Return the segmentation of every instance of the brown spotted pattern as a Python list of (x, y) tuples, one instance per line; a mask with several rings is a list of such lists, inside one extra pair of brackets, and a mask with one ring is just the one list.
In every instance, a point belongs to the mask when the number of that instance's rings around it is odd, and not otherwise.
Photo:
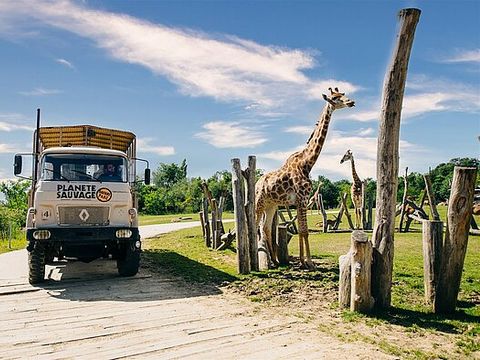
[(307, 219), (307, 206), (312, 186), (310, 178), (310, 172), (319, 156), (326, 138), (331, 117), (334, 110), (354, 106), (354, 102), (346, 97), (335, 88), (335, 92), (330, 88), (331, 95), (322, 95), (327, 103), (324, 108), (319, 120), (304, 149), (291, 155), (280, 169), (265, 174), (256, 182), (256, 225), (260, 227), (260, 235), (265, 241), (271, 262), (276, 266), (277, 258), (273, 248), (271, 233), (273, 219), (279, 206), (296, 206), (299, 232), (299, 238), (300, 260), (303, 266), (310, 269), (314, 268), (309, 249)]

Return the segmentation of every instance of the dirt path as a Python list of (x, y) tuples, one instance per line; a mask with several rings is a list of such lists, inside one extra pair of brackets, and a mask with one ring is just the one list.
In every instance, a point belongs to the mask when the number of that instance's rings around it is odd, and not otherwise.
[(345, 344), (318, 331), (311, 325), (296, 318), (260, 311), (258, 305), (252, 304), (233, 294), (226, 294), (217, 288), (193, 289), (178, 279), (142, 271), (134, 278), (118, 278), (114, 262), (101, 260), (87, 264), (76, 262), (67, 264), (59, 263), (47, 269), (48, 280), (40, 287), (33, 287), (27, 283), (26, 251), (22, 250), (0, 255), (0, 358), (33, 358), (37, 359), (80, 358), (90, 359), (139, 358), (172, 359), (176, 358), (213, 359), (377, 359), (392, 358), (365, 344)]

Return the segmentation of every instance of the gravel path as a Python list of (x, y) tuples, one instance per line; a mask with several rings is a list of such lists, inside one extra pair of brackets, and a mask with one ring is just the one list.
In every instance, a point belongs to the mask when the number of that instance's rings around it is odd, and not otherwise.
[[(311, 325), (298, 318), (274, 314), (233, 294), (225, 294), (218, 288), (193, 289), (184, 283), (167, 275), (152, 274), (143, 269), (134, 278), (121, 278), (117, 275), (114, 261), (99, 260), (86, 264), (78, 262), (56, 264), (47, 268), (48, 281), (37, 287), (29, 285), (27, 279), (27, 254), (25, 249), (0, 255), (0, 359), (20, 358), (51, 359), (69, 358), (82, 359), (117, 359), (121, 358), (144, 359), (307, 359), (385, 359), (390, 358), (377, 350), (364, 344), (345, 344), (318, 331)], [(148, 237), (176, 229), (199, 225), (198, 221), (141, 227), (142, 237)]]

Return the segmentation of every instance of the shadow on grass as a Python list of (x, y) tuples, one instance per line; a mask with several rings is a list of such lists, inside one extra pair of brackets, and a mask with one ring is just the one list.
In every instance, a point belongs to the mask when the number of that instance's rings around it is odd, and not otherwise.
[(144, 260), (144, 263), (151, 271), (171, 274), (172, 275), (177, 276), (190, 283), (198, 283), (204, 285), (217, 286), (237, 280), (239, 279), (232, 275), (205, 264), (196, 261), (172, 251), (161, 249), (156, 250), (144, 250), (142, 254)]
[(375, 318), (380, 319), (389, 323), (407, 327), (417, 326), (418, 328), (429, 329), (452, 334), (462, 333), (464, 329), (462, 325), (454, 322), (468, 323), (480, 325), (480, 317), (478, 316), (468, 314), (463, 311), (463, 308), (471, 307), (470, 303), (464, 301), (458, 304), (459, 310), (451, 314), (435, 314), (395, 307), (393, 307), (386, 311), (378, 311), (371, 314)]

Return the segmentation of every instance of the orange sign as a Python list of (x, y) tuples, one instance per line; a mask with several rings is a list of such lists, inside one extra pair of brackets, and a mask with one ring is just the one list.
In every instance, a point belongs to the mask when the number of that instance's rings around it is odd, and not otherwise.
[(96, 195), (97, 199), (102, 202), (108, 202), (112, 197), (112, 192), (107, 188), (101, 188), (97, 190)]

